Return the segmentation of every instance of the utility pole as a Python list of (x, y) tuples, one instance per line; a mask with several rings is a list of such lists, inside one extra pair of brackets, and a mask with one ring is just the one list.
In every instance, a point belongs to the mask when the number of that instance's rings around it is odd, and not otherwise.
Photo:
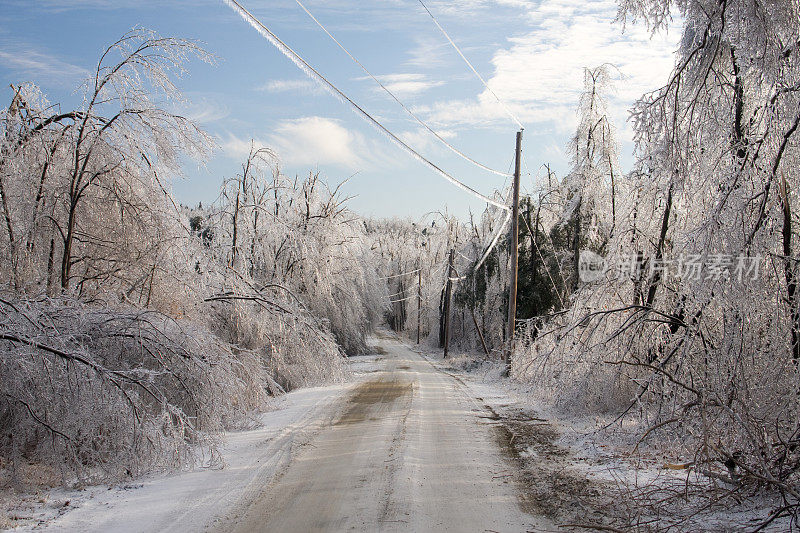
[(417, 345), (421, 344), (420, 343), (421, 317), (421, 310), (422, 294), (421, 285), (422, 287), (421, 278), (421, 274), (422, 270), (418, 261), (418, 302), (417, 325)]
[(518, 268), (518, 241), (519, 233), (518, 229), (519, 215), (519, 193), (520, 185), (522, 130), (516, 133), (516, 144), (515, 169), (513, 187), (512, 220), (511, 257), (508, 316), (508, 328), (507, 341), (508, 343), (505, 358), (506, 374), (510, 374), (511, 366), (511, 361), (514, 345)]
[(454, 249), (451, 248), (449, 255), (449, 264), (445, 295), (445, 302), (444, 317), (445, 321), (444, 336), (444, 353), (443, 358), (447, 358), (448, 354), (450, 335), (450, 304), (452, 289), (452, 281), (454, 266)]

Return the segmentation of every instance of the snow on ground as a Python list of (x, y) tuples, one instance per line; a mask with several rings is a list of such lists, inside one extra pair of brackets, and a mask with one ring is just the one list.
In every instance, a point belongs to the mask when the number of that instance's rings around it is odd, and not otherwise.
[[(690, 462), (691, 458), (682, 457), (674, 444), (664, 439), (651, 438), (637, 447), (640, 435), (647, 429), (631, 417), (614, 423), (616, 416), (576, 416), (549, 407), (537, 399), (533, 386), (502, 377), (504, 363), (497, 361), (489, 361), (481, 354), (461, 353), (443, 361), (441, 352), (425, 347), (415, 349), (439, 368), (457, 377), (477, 397), (498, 414), (503, 422), (519, 427), (522, 423), (541, 428), (548, 426), (554, 430), (553, 444), (563, 450), (563, 454), (546, 448), (543, 454), (540, 446), (517, 446), (522, 466), (542, 479), (541, 461), (558, 463), (559, 475), (566, 472), (574, 479), (585, 478), (591, 485), (578, 486), (555, 482), (562, 490), (575, 490), (575, 497), (583, 508), (572, 516), (579, 522), (603, 523), (603, 513), (596, 514), (597, 521), (592, 522), (591, 506), (605, 505), (617, 508), (605, 516), (642, 515), (642, 509), (633, 509), (633, 494), (681, 492), (689, 476), (698, 476), (693, 471), (666, 467)], [(736, 506), (712, 505), (695, 516), (683, 517), (684, 509), (662, 507), (656, 511), (667, 515), (672, 511), (674, 520), (686, 520), (676, 526), (675, 531), (746, 531), (755, 529), (781, 504), (774, 494), (751, 493), (743, 495)], [(791, 531), (791, 525), (788, 518), (777, 520), (759, 531)], [(725, 492), (733, 487), (723, 485), (708, 492)], [(593, 494), (592, 486), (604, 493)], [(702, 500), (696, 497), (690, 500), (695, 504)]]
[(223, 448), (224, 468), (197, 468), (191, 471), (171, 475), (150, 477), (112, 487), (96, 486), (80, 490), (54, 489), (33, 494), (0, 494), (0, 505), (4, 504), (6, 519), (0, 521), (0, 529), (18, 526), (13, 531), (104, 531), (125, 532), (197, 530), (214, 516), (233, 506), (280, 472), (288, 463), (294, 450), (312, 437), (319, 428), (319, 412), (328, 409), (334, 401), (374, 370), (380, 355), (350, 357), (353, 380), (329, 386), (300, 389), (270, 400), (270, 410), (262, 415), (258, 429), (227, 433)]
[(559, 531), (537, 513), (529, 511), (504, 447), (498, 446), (501, 434), (488, 411), (454, 377), (438, 370), (395, 338), (380, 339), (385, 352), (379, 372), (372, 374), (346, 397), (347, 408), (337, 415), (292, 462), (275, 483), (265, 488), (259, 497), (242, 504), (210, 530), (249, 533), (256, 531), (295, 532), (319, 531), (410, 532), (448, 531), (457, 532), (552, 532)]
[[(244, 501), (254, 498), (263, 486), (286, 468), (294, 452), (319, 433), (323, 413), (355, 386), (380, 370), (384, 358), (379, 347), (375, 354), (348, 358), (353, 379), (346, 383), (298, 390), (271, 400), (270, 410), (260, 417), (260, 428), (228, 433), (223, 448), (225, 467), (220, 469), (200, 468), (172, 475), (152, 477), (110, 487), (100, 486), (77, 490), (55, 489), (25, 494), (0, 491), (0, 529), (16, 527), (14, 531), (182, 531), (199, 528)], [(497, 428), (507, 435), (506, 443), (499, 443), (522, 470), (529, 472), (529, 508), (557, 522), (610, 523), (630, 512), (631, 491), (679, 485), (689, 475), (688, 471), (664, 469), (665, 464), (682, 462), (664, 442), (646, 443), (632, 456), (641, 428), (629, 422), (602, 430), (613, 418), (567, 416), (537, 402), (530, 386), (501, 378), (502, 364), (483, 360), (482, 356), (458, 355), (443, 362), (439, 353), (409, 345), (438, 368), (456, 378), (477, 401), (483, 403), (496, 417)], [(690, 523), (704, 530), (728, 531), (741, 530), (743, 524), (756, 525), (770, 510), (775, 500), (768, 495), (750, 495), (738, 508), (713, 508)], [(764, 531), (788, 531), (787, 522), (777, 521)]]

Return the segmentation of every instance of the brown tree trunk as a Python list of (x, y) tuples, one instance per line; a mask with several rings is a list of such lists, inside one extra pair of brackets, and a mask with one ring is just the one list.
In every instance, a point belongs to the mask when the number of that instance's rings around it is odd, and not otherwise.
[(53, 296), (53, 286), (54, 257), (55, 239), (51, 238), (48, 259), (47, 269), (46, 292), (47, 296)]
[(0, 178), (0, 201), (3, 209), (6, 227), (9, 239), (9, 244), (11, 265), (13, 273), (12, 282), (15, 290), (19, 290), (19, 284), (16, 259), (16, 243), (10, 211), (8, 206), (7, 197), (1, 177)]
[(576, 292), (579, 286), (579, 271), (580, 249), (581, 225), (582, 225), (581, 214), (581, 210), (582, 198), (579, 198), (574, 217), (575, 222), (574, 227), (573, 252), (573, 276), (572, 291)]
[(240, 188), (236, 190), (237, 192), (234, 211), (233, 218), (232, 241), (230, 266), (234, 267), (237, 255), (237, 246), (238, 218), (240, 203), (240, 195), (241, 193)]

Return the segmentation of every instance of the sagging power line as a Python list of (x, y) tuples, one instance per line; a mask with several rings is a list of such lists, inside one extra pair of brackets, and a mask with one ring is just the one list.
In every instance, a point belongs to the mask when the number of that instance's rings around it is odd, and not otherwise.
[[(487, 247), (479, 260), (473, 268), (473, 273), (477, 271), (483, 264), (495, 247), (500, 237), (503, 233), (511, 217), (511, 211), (506, 212), (504, 220), (498, 229), (489, 245)], [(464, 280), (468, 276), (464, 275), (464, 276), (449, 278), (455, 282)]]
[[(257, 31), (307, 75), (343, 102), (349, 104), (354, 111), (376, 129), (414, 157), (431, 168), (446, 180), (489, 205), (497, 207), (505, 211), (505, 218), (474, 268), (474, 273), (480, 268), (496, 246), (511, 217), (512, 208), (506, 204), (497, 201), (479, 192), (458, 180), (429, 160), (394, 134), (307, 62), (296, 52), (279, 38), (236, 0), (224, 0), (224, 2), (236, 12)], [(461, 53), (464, 59), (469, 63)]]
[(412, 274), (419, 272), (421, 269), (420, 270), (419, 268), (414, 270), (397, 274), (384, 277), (380, 278), (381, 279), (390, 279)]
[(508, 115), (522, 130), (524, 126), (508, 107), (490, 87), (484, 79), (478, 72), (469, 60), (438, 21), (422, 0), (418, 0), (438, 28), (451, 45), (481, 82), (486, 89), (490, 92)]
[(375, 76), (325, 27), (299, 0), (294, 0), (315, 23), (377, 84), (409, 115), (418, 123), (454, 153), (470, 163), (486, 171), (509, 178), (512, 174), (493, 169), (477, 161), (464, 153), (450, 143), (421, 119)]
[(412, 299), (417, 298), (417, 295), (412, 295), (405, 298), (398, 300), (391, 300), (387, 302), (387, 303), (391, 304), (403, 302)]
[(428, 166), (445, 179), (463, 190), (489, 204), (509, 212), (511, 207), (496, 201), (458, 180), (429, 160), (394, 134), (373, 117), (307, 62), (296, 52), (279, 38), (236, 0), (223, 0), (227, 5), (233, 9), (247, 22), (305, 73), (324, 87), (333, 95), (349, 105), (361, 117), (414, 157)]

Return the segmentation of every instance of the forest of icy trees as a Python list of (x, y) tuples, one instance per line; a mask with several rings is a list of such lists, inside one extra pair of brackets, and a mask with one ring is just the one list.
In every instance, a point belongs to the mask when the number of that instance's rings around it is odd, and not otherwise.
[[(683, 18), (683, 35), (673, 71), (662, 87), (642, 97), (631, 111), (636, 143), (636, 166), (627, 172), (619, 168), (615, 128), (606, 110), (613, 65), (586, 69), (584, 93), (578, 105), (579, 125), (570, 144), (571, 170), (558, 177), (545, 164), (532, 193), (520, 201), (519, 278), (516, 349), (511, 358), (511, 377), (531, 384), (540, 401), (571, 413), (604, 416), (616, 423), (635, 421), (643, 443), (654, 438), (669, 442), (700, 476), (691, 478), (706, 490), (703, 480), (720, 481), (736, 488), (719, 499), (730, 502), (764, 488), (781, 493), (785, 505), (776, 509), (773, 518), (797, 509), (800, 496), (800, 297), (798, 290), (800, 126), (800, 6), (791, 2), (630, 0), (620, 3), (620, 20), (660, 29), (676, 14)], [(476, 261), (503, 214), (487, 211), (479, 220), (451, 221), (439, 238), (447, 242), (418, 248), (420, 238), (388, 241), (403, 249), (391, 253), (400, 271), (439, 265), (437, 284), (426, 297), (424, 328), (435, 328), (441, 315), (448, 247), (457, 250), (451, 342), (470, 350), (487, 350), (490, 357), (501, 357), (505, 342), (509, 253), (507, 236), (478, 269)], [(670, 502), (687, 502), (687, 486), (638, 495), (652, 504), (651, 517)], [(392, 309), (413, 333), (416, 307), (413, 299), (407, 309)], [(395, 281), (390, 293), (409, 290)], [(588, 268), (600, 262), (601, 272)]]
[[(464, 221), (440, 212), (415, 221), (366, 219), (350, 211), (344, 197), (317, 174), (294, 178), (281, 173), (276, 153), (255, 144), (236, 174), (223, 180), (216, 202), (194, 208), (180, 206), (171, 198), (170, 185), (187, 159), (203, 160), (213, 149), (213, 140), (193, 122), (169, 111), (181, 97), (174, 84), (189, 59), (209, 57), (195, 43), (138, 30), (127, 34), (102, 55), (77, 109), (64, 111), (31, 84), (14, 85), (0, 117), (0, 455), (7, 466), (34, 460), (60, 471), (66, 484), (117, 479), (219, 459), (216, 445), (222, 430), (249, 425), (268, 397), (297, 387), (344, 379), (347, 355), (366, 352), (368, 334), (384, 322), (413, 342), (419, 330), (429, 348), (441, 343), (447, 278), (452, 278), (451, 347), (500, 359), (506, 342), (510, 239), (501, 211), (492, 207)], [(531, 384), (541, 400), (563, 410), (637, 420), (642, 441), (667, 437), (709, 479), (720, 479), (748, 490), (766, 488), (783, 494), (788, 510), (800, 502), (800, 300), (798, 289), (800, 126), (800, 5), (754, 0), (620, 0), (620, 20), (660, 29), (674, 16), (682, 17), (683, 32), (672, 75), (631, 109), (636, 144), (635, 167), (622, 170), (606, 98), (612, 90), (613, 65), (586, 68), (577, 129), (569, 146), (570, 171), (559, 177), (545, 166), (520, 205), (519, 283), (516, 348), (511, 357), (511, 378)], [(501, 227), (500, 240), (487, 257), (483, 253)], [(510, 191), (494, 192), (506, 204)]]
[(179, 174), (182, 157), (205, 158), (213, 141), (193, 123), (166, 110), (179, 96), (173, 83), (188, 58), (207, 56), (193, 43), (135, 30), (110, 47), (100, 60), (94, 78), (85, 85), (82, 107), (67, 112), (52, 104), (32, 85), (14, 86), (11, 103), (4, 109), (0, 190), (2, 202), (0, 350), (0, 454), (9, 465), (36, 460), (62, 471), (65, 483), (112, 479), (218, 459), (215, 446), (221, 430), (248, 425), (267, 397), (293, 388), (343, 379), (346, 355), (366, 350), (366, 336), (381, 318), (386, 285), (379, 279), (363, 222), (349, 211), (338, 194), (314, 175), (292, 180), (280, 173), (274, 153), (255, 145), (236, 175), (224, 181), (215, 204), (193, 210), (176, 205), (169, 192), (169, 179)]

